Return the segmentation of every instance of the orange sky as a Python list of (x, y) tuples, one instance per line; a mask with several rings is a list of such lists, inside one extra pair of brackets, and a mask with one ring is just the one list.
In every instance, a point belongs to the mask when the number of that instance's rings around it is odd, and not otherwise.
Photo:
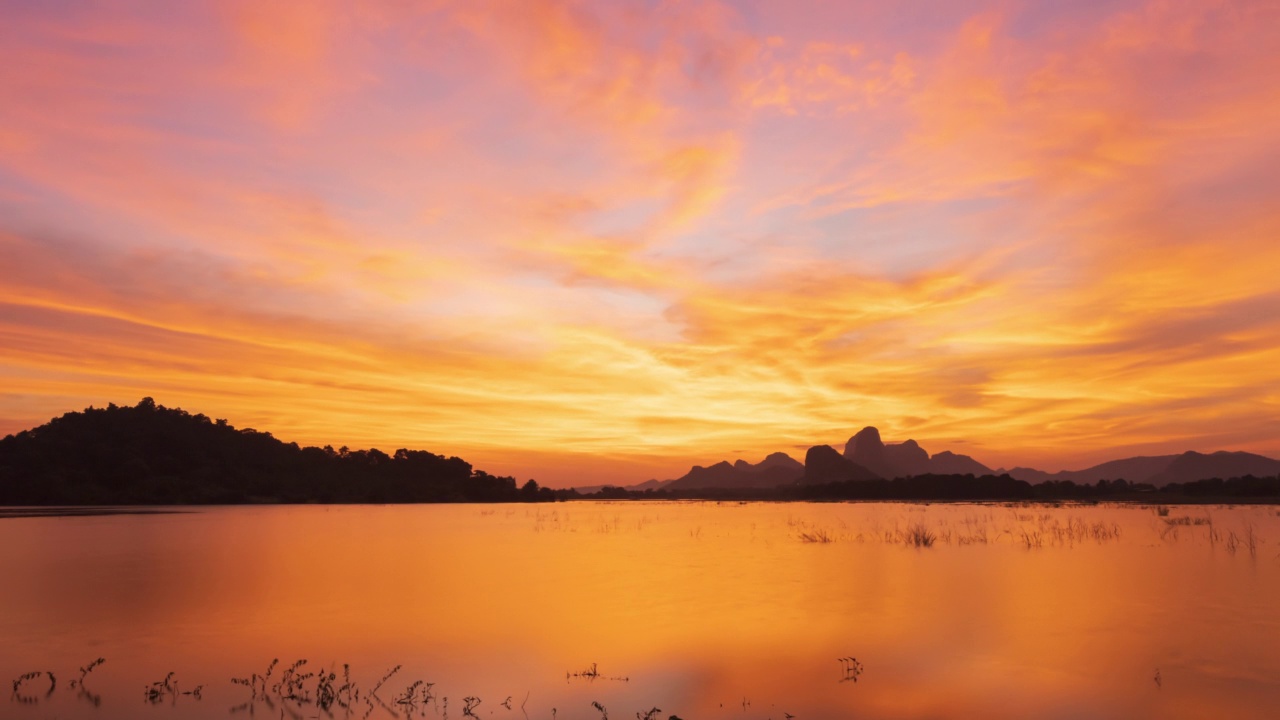
[(1128, 454), (1233, 448), (1280, 456), (1280, 7), (1274, 2), (638, 2), (220, 2), (0, 2), (0, 434), (88, 405), (133, 404), (143, 396), (309, 444), (423, 448), (464, 457), (483, 469), (555, 485), (679, 476), (687, 466), (841, 441), (874, 423), (886, 438), (968, 453), (989, 465), (1073, 468)]

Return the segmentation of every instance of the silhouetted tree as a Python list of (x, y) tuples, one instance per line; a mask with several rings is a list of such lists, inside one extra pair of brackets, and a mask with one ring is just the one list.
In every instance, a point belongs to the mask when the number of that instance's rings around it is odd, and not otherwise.
[(42, 426), (0, 439), (0, 504), (140, 504), (280, 502), (479, 502), (547, 500), (537, 487), (527, 494), (517, 490), (513, 478), (490, 476), (458, 458), (402, 449), (391, 456), (377, 449), (359, 450), (306, 447), (279, 441), (269, 433), (231, 427), (223, 420), (211, 422), (208, 417), (158, 405), (149, 397), (132, 407), (115, 407), (68, 413)]

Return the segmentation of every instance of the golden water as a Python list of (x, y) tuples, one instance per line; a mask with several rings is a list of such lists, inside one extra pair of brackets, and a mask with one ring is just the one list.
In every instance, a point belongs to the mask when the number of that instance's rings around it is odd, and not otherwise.
[[(30, 671), (53, 670), (59, 686), (46, 697), (47, 679), (29, 681), (0, 707), (2, 718), (312, 718), (462, 717), (463, 697), (479, 697), (481, 718), (599, 718), (596, 701), (616, 720), (657, 708), (683, 718), (1026, 718), (1273, 718), (1280, 703), (1280, 519), (1274, 506), (1172, 507), (1164, 517), (1153, 507), (1005, 505), (620, 503), (475, 506), (331, 506), (212, 508), (182, 514), (0, 519), (0, 682)], [(403, 666), (373, 699), (329, 711), (276, 697), (250, 702), (251, 692), (229, 680), (263, 672), (272, 658), (339, 670), (344, 662), (366, 693), (389, 668)], [(179, 692), (203, 684), (202, 696), (167, 695), (152, 705), (143, 689), (173, 670)], [(434, 683), (435, 701), (415, 707), (395, 704), (394, 697), (418, 679)], [(79, 667), (100, 656), (107, 661), (88, 675), (84, 692), (68, 687)], [(913, 547), (905, 531), (916, 525), (935, 536), (931, 547)], [(594, 663), (601, 678), (572, 677)]]

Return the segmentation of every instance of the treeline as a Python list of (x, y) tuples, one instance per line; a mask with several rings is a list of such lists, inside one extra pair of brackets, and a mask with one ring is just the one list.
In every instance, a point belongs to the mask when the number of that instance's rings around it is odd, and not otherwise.
[(362, 450), (304, 447), (275, 439), (270, 433), (235, 428), (226, 422), (158, 405), (149, 397), (132, 407), (114, 406), (69, 413), (47, 424), (0, 439), (0, 505), (320, 503), (518, 502), (555, 500), (555, 493), (531, 480), (519, 487), (513, 478), (494, 476), (476, 469), (460, 458), (402, 449), (390, 455), (376, 449)]
[(969, 500), (1127, 500), (1169, 502), (1280, 502), (1280, 477), (1213, 479), (1164, 486), (1103, 480), (1091, 485), (1056, 480), (1035, 485), (1004, 475), (926, 475), (888, 480), (857, 480), (824, 484), (795, 484), (771, 488), (696, 488), (635, 491), (611, 487), (589, 494), (544, 488), (531, 479), (519, 487), (512, 477), (497, 477), (476, 469), (460, 458), (403, 449), (389, 455), (381, 451), (304, 447), (276, 439), (269, 433), (232, 427), (227, 422), (157, 405), (150, 397), (131, 407), (110, 407), (69, 413), (47, 424), (0, 439), (0, 505), (125, 505), (154, 504), (530, 502), (579, 499), (840, 500), (964, 501)]
[(648, 489), (642, 492), (610, 487), (582, 498), (608, 499), (739, 500), (787, 501), (792, 500), (819, 501), (829, 500), (908, 501), (1060, 501), (1064, 500), (1190, 502), (1280, 502), (1280, 477), (1213, 479), (1171, 484), (1158, 488), (1150, 484), (1102, 480), (1094, 484), (1079, 484), (1069, 481), (1053, 481), (1034, 485), (1005, 475), (922, 475), (890, 480), (857, 480), (825, 484), (789, 485), (771, 489), (737, 488)]

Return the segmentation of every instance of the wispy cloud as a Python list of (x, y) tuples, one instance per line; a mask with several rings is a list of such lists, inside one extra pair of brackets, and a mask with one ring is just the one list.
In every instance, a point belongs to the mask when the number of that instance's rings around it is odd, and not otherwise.
[(68, 409), (150, 396), (304, 442), (421, 447), (461, 454), (487, 468), (561, 482), (677, 475), (683, 464), (842, 439), (866, 423), (937, 449), (956, 443), (990, 464), (1079, 465), (1115, 447), (1152, 451), (1235, 448), (1280, 454), (1280, 328), (1273, 269), (1279, 267), (1280, 101), (1273, 78), (1280, 74), (1280, 10), (1266, 2), (997, 3), (967, 7), (912, 3), (591, 3), (308, 3), (211, 3), (8, 7), (0, 47), (0, 177), (0, 432), (22, 429)]

